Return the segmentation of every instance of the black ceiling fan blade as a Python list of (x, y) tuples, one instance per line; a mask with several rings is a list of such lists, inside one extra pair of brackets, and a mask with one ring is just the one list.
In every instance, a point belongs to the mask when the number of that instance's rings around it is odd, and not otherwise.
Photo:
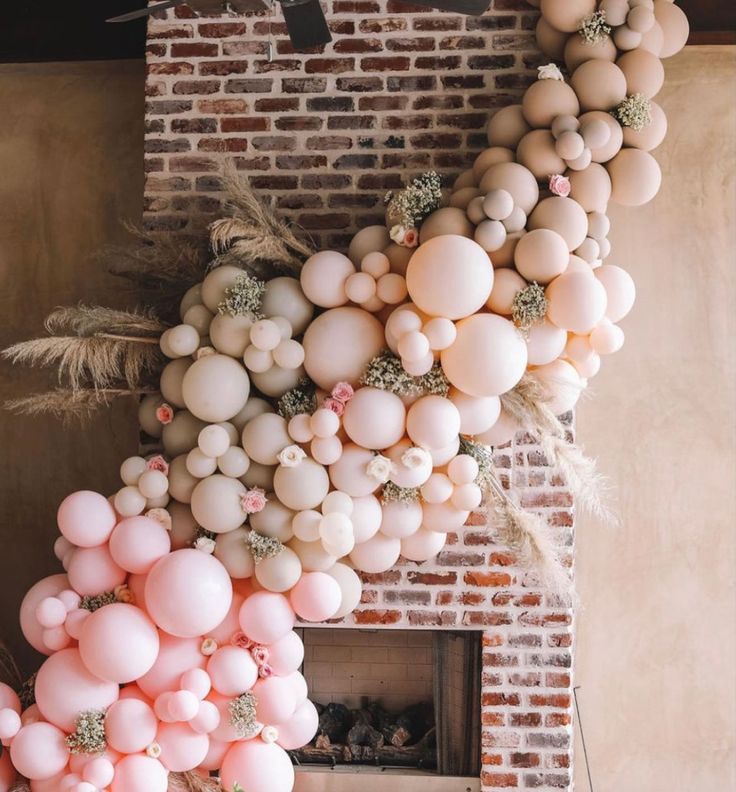
[(279, 0), (290, 39), (295, 50), (299, 51), (306, 50), (329, 43), (332, 38), (319, 0)]
[(407, 4), (412, 5), (417, 5), (440, 10), (474, 16), (480, 16), (490, 7), (490, 0), (406, 0)]
[(155, 5), (133, 11), (105, 20), (110, 23), (122, 23), (148, 16), (156, 12), (166, 10), (184, 4), (187, 0), (166, 0), (166, 2), (162, 2)]

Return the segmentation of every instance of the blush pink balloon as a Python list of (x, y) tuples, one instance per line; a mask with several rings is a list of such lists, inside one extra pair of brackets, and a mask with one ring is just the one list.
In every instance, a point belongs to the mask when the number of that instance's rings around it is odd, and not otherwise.
[(232, 586), (230, 578), (224, 566), (212, 556), (194, 549), (181, 549), (160, 559), (149, 572), (145, 588), (145, 598), (146, 608), (157, 625), (170, 634), (182, 637), (190, 637), (204, 635), (221, 623), (227, 614), (232, 600)]
[(159, 637), (159, 655), (150, 670), (137, 680), (137, 684), (145, 695), (152, 699), (167, 691), (178, 690), (182, 674), (194, 668), (204, 668), (207, 659), (201, 652), (201, 638), (182, 638), (162, 633)]
[(87, 619), (91, 616), (91, 612), (85, 609), (78, 608), (69, 612), (65, 621), (64, 628), (70, 637), (76, 640), (80, 638), (82, 632), (83, 626)]
[(67, 776), (66, 770), (48, 779), (42, 780), (30, 780), (30, 788), (31, 792), (59, 792), (63, 789), (62, 782)]
[(111, 556), (107, 544), (90, 548), (80, 548), (73, 551), (67, 570), (70, 586), (82, 596), (99, 594), (106, 591), (111, 591), (125, 581), (127, 573), (115, 563)]
[(406, 416), (406, 409), (400, 398), (389, 391), (375, 388), (365, 387), (357, 390), (346, 406), (343, 418), (345, 432), (352, 441), (361, 447), (376, 450), (387, 448), (398, 442), (404, 435)]
[(315, 622), (324, 621), (334, 615), (340, 607), (342, 597), (340, 588), (336, 580), (326, 573), (320, 572), (310, 572), (303, 575), (290, 592), (290, 602), (297, 615), (308, 621)]
[(56, 597), (60, 592), (69, 588), (69, 580), (66, 574), (57, 574), (42, 579), (32, 586), (26, 594), (21, 604), (19, 617), (22, 633), (28, 643), (39, 652), (45, 655), (51, 654), (43, 639), (43, 633), (44, 629), (37, 620), (35, 613), (39, 604), (48, 597)]
[(197, 734), (185, 723), (163, 723), (159, 726), (156, 741), (161, 748), (160, 761), (166, 769), (172, 772), (185, 772), (198, 766), (207, 754), (209, 747), (209, 739), (206, 734)]
[(116, 526), (110, 538), (109, 545), (110, 554), (115, 562), (126, 571), (137, 574), (147, 574), (158, 560), (169, 553), (171, 548), (169, 533), (161, 523), (148, 517), (139, 516), (125, 519)]
[(20, 774), (32, 780), (42, 780), (50, 778), (61, 772), (67, 765), (69, 757), (69, 750), (65, 740), (66, 736), (62, 730), (50, 723), (38, 722), (23, 727), (13, 739), (10, 750), (10, 754), (12, 763)]
[(258, 643), (265, 644), (271, 644), (283, 638), (287, 633), (293, 629), (295, 622), (295, 614), (287, 598), (281, 594), (264, 591), (255, 593), (244, 602), (239, 613), (239, 620), (241, 628), (248, 638)]
[(206, 756), (200, 764), (200, 769), (207, 771), (219, 770), (223, 762), (225, 756), (227, 752), (231, 747), (231, 743), (219, 740), (215, 740), (210, 737), (209, 744), (209, 749)]
[(423, 514), (423, 528), (431, 531), (435, 531), (445, 533), (456, 531), (462, 528), (470, 513), (469, 511), (456, 508), (450, 501), (436, 504), (428, 503), (422, 504)]
[(204, 669), (195, 668), (184, 673), (181, 678), (180, 685), (181, 689), (191, 692), (200, 700), (205, 699), (211, 688), (211, 680), (209, 675)]
[(110, 788), (111, 792), (159, 792), (167, 792), (168, 784), (168, 773), (162, 764), (158, 760), (142, 755), (131, 755), (123, 758), (115, 767), (115, 776)]
[(61, 600), (56, 597), (47, 597), (39, 603), (35, 612), (36, 618), (40, 625), (47, 629), (57, 627), (63, 625), (67, 614), (67, 610)]
[(285, 678), (292, 690), (294, 697), (297, 706), (307, 699), (308, 693), (308, 688), (305, 677), (298, 671), (294, 671)]
[(18, 732), (22, 725), (20, 715), (15, 710), (8, 708), (0, 709), (0, 740), (5, 741), (11, 740)]
[(79, 651), (83, 661), (91, 672), (102, 679), (122, 683), (133, 681), (150, 670), (158, 656), (159, 638), (155, 625), (139, 608), (129, 604), (114, 603), (97, 610), (85, 621), (79, 641)]
[(99, 493), (83, 490), (71, 494), (64, 499), (57, 510), (57, 522), (62, 535), (75, 545), (81, 547), (94, 547), (102, 544), (107, 541), (116, 524), (116, 515), (112, 506), (106, 498)]
[(118, 699), (119, 691), (118, 685), (112, 682), (102, 680), (91, 673), (83, 663), (78, 648), (69, 648), (58, 652), (47, 659), (40, 668), (36, 677), (35, 690), (36, 702), (42, 715), (53, 724), (69, 733), (74, 732), (77, 715), (84, 710), (105, 710)]
[(238, 593), (234, 593), (230, 607), (225, 617), (219, 625), (207, 633), (207, 636), (213, 638), (220, 646), (229, 643), (235, 633), (240, 631), (240, 627), (238, 619), (240, 609), (245, 599), (243, 595)]
[(16, 692), (8, 685), (4, 683), (0, 683), (0, 710), (5, 709), (9, 709), (13, 711), (17, 714), (21, 714), (21, 705), (20, 700)]
[(302, 664), (304, 657), (304, 644), (299, 636), (296, 632), (292, 631), (278, 641), (269, 646), (269, 664), (274, 673), (280, 676), (285, 676), (298, 669)]
[(150, 705), (136, 698), (126, 698), (113, 703), (107, 711), (105, 719), (105, 730), (107, 741), (110, 747), (124, 754), (130, 754), (142, 751), (155, 740), (158, 725), (158, 721)]
[(429, 449), (447, 447), (460, 433), (461, 417), (457, 407), (448, 399), (435, 395), (430, 395), (418, 399), (410, 408), (407, 415), (407, 432), (412, 441), (416, 444)]
[(7, 751), (3, 751), (2, 755), (0, 755), (0, 792), (8, 792), (16, 781), (17, 775), (15, 768), (14, 768), (10, 759), (10, 755)]
[(211, 740), (230, 743), (242, 738), (231, 722), (229, 708), (232, 698), (220, 694), (212, 690), (205, 701), (214, 705), (218, 711), (219, 717), (219, 723), (209, 734)]
[(114, 766), (106, 757), (98, 757), (93, 759), (84, 766), (82, 773), (82, 778), (93, 786), (94, 789), (103, 789), (109, 785), (112, 781), (114, 776)]
[(220, 722), (220, 713), (216, 705), (210, 701), (200, 701), (198, 711), (194, 718), (188, 722), (193, 731), (199, 734), (209, 734), (217, 728)]
[(277, 743), (286, 750), (293, 750), (301, 747), (309, 743), (316, 733), (319, 725), (319, 716), (313, 703), (308, 700), (298, 706), (291, 718), (287, 721), (277, 725), (278, 735)]
[(251, 689), (258, 679), (258, 667), (247, 650), (233, 646), (225, 646), (218, 649), (210, 658), (207, 665), (207, 670), (215, 690), (223, 695), (235, 697)]
[(168, 713), (173, 720), (179, 722), (187, 722), (196, 716), (199, 709), (200, 702), (196, 695), (190, 691), (186, 690), (179, 690), (170, 694), (170, 698), (168, 704)]
[(294, 769), (287, 753), (275, 743), (265, 743), (260, 738), (234, 744), (226, 754), (221, 767), (221, 781), (224, 789), (231, 789), (237, 782), (250, 792), (291, 792), (294, 784)]

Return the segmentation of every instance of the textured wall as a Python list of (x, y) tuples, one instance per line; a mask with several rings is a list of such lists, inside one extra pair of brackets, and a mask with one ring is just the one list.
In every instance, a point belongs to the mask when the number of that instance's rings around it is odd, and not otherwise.
[[(732, 95), (736, 70), (736, 47), (688, 48), (666, 63), (666, 82), (658, 100), (667, 112), (671, 131), (656, 153), (664, 174), (663, 189), (652, 203), (636, 211), (612, 210), (612, 262), (626, 265), (637, 281), (638, 303), (623, 325), (629, 341), (592, 383), (593, 397), (578, 408), (578, 437), (615, 486), (622, 527), (609, 531), (580, 518), (577, 530), (576, 571), (583, 606), (577, 619), (576, 676), (596, 792), (722, 792), (736, 788), (736, 668), (734, 572), (736, 568), (736, 493), (733, 486), (736, 467), (736, 323), (735, 233), (736, 200), (736, 112), (724, 99)], [(576, 752), (577, 789), (588, 791), (581, 752)]]

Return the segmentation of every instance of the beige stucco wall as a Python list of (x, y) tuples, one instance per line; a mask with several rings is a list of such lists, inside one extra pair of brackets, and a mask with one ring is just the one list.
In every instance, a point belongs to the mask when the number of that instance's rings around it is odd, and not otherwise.
[[(578, 413), (579, 439), (614, 484), (621, 528), (604, 528), (588, 519), (579, 519), (576, 566), (582, 609), (578, 617), (576, 675), (595, 792), (723, 792), (736, 788), (733, 738), (736, 724), (736, 678), (734, 571), (736, 567), (736, 514), (734, 436), (736, 401), (736, 239), (734, 231), (736, 48), (689, 48), (666, 63), (666, 84), (658, 99), (671, 122), (667, 139), (656, 153), (665, 177), (657, 200), (640, 209), (612, 209), (612, 261), (630, 269), (637, 283), (638, 303), (622, 324), (629, 341), (591, 383), (592, 398), (583, 402)], [(579, 742), (576, 758), (576, 791), (589, 792)]]

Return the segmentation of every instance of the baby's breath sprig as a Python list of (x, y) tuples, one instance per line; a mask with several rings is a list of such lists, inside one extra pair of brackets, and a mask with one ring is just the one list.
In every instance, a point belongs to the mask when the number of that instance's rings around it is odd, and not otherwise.
[(387, 206), (387, 214), (391, 225), (397, 224), (405, 228), (411, 228), (418, 227), (424, 219), (441, 205), (442, 198), (440, 176), (434, 171), (429, 171), (413, 179), (411, 183), (398, 193), (388, 192), (384, 199)]
[(514, 322), (526, 335), (533, 325), (540, 323), (546, 315), (548, 304), (545, 294), (544, 288), (534, 282), (516, 293), (512, 305), (512, 317)]
[(309, 378), (305, 377), (299, 381), (295, 387), (288, 391), (278, 400), (277, 407), (277, 411), (279, 415), (288, 421), (296, 415), (301, 414), (311, 414), (315, 412), (317, 408), (316, 386)]
[(34, 673), (24, 681), (18, 693), (22, 708), (24, 711), (35, 703), (35, 683), (37, 674)]
[(82, 597), (79, 607), (86, 610), (93, 612), (100, 608), (118, 601), (117, 595), (113, 590), (95, 595), (86, 595)]
[(420, 497), (420, 492), (418, 488), (402, 488), (390, 481), (383, 485), (380, 497), (381, 502), (384, 504), (391, 502), (400, 502), (406, 504), (410, 504), (419, 501)]
[(410, 375), (403, 367), (399, 358), (394, 355), (390, 350), (384, 350), (370, 361), (360, 381), (362, 385), (392, 392), (400, 396), (406, 396), (437, 395), (446, 396), (449, 391), (449, 383), (445, 376), (440, 364), (436, 362), (427, 374), (417, 377)]
[(578, 31), (580, 35), (587, 44), (594, 45), (599, 43), (606, 39), (610, 34), (612, 29), (606, 22), (606, 15), (605, 10), (598, 10), (583, 19), (580, 24)]
[(278, 556), (284, 549), (284, 545), (278, 538), (265, 536), (251, 529), (245, 540), (247, 546), (253, 558), (255, 564), (259, 564), (262, 560)]
[(235, 729), (240, 738), (244, 738), (255, 735), (256, 729), (256, 711), (257, 699), (252, 693), (246, 692), (231, 701), (228, 706), (229, 715), (231, 724)]
[(249, 316), (255, 319), (263, 318), (261, 311), (261, 306), (265, 288), (264, 282), (244, 272), (242, 275), (238, 276), (234, 284), (225, 289), (225, 299), (218, 304), (218, 313), (225, 314), (233, 317), (238, 316)]
[(649, 99), (641, 93), (636, 93), (625, 98), (611, 113), (619, 122), (622, 126), (631, 128), (635, 131), (640, 131), (651, 124), (651, 105)]
[(66, 743), (72, 754), (89, 754), (100, 753), (106, 750), (107, 746), (105, 735), (104, 723), (105, 713), (100, 710), (87, 710), (80, 713), (77, 717), (74, 732), (66, 737)]
[(477, 443), (461, 436), (458, 454), (469, 455), (477, 462), (479, 469), (479, 473), (474, 482), (483, 489), (487, 489), (490, 484), (493, 468), (493, 457), (491, 448), (488, 445)]

